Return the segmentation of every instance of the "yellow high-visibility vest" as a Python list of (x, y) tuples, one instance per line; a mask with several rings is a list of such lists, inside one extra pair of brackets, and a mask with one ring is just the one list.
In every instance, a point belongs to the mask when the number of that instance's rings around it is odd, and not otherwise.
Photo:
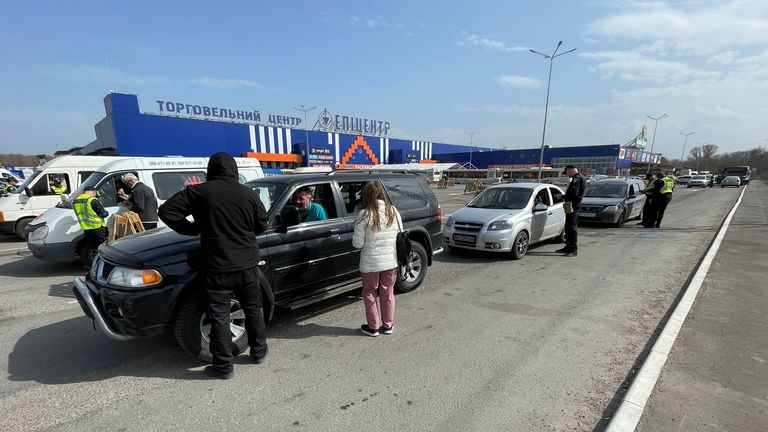
[(666, 176), (660, 180), (664, 180), (664, 185), (661, 189), (661, 194), (670, 194), (672, 193), (675, 186), (674, 182), (670, 177)]
[(96, 198), (84, 193), (74, 200), (72, 205), (81, 228), (84, 230), (88, 230), (97, 229), (101, 227), (106, 227), (107, 225), (105, 220), (92, 209), (91, 202), (96, 199)]

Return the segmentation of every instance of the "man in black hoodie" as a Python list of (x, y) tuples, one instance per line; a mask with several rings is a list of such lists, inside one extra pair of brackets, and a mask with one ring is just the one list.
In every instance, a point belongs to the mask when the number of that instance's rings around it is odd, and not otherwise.
[[(233, 157), (226, 153), (220, 152), (211, 156), (207, 169), (207, 179), (205, 183), (189, 186), (164, 203), (159, 210), (159, 218), (169, 227), (180, 234), (193, 236), (200, 235), (201, 253), (200, 267), (205, 283), (208, 300), (208, 312), (211, 323), (210, 348), (213, 358), (213, 365), (205, 368), (206, 375), (224, 379), (233, 378), (233, 358), (230, 325), (231, 298), (234, 293), (245, 313), (245, 323), (252, 360), (257, 363), (262, 363), (267, 353), (266, 332), (262, 306), (263, 302), (259, 281), (259, 272), (257, 265), (261, 257), (255, 236), (265, 231), (268, 222), (264, 205), (255, 191), (239, 183), (237, 166)], [(193, 215), (194, 223), (186, 219), (187, 215)]]

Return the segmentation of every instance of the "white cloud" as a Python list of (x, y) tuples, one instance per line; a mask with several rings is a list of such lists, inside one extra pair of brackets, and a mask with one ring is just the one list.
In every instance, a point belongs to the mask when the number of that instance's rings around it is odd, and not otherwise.
[(528, 89), (535, 89), (541, 87), (544, 82), (538, 79), (529, 77), (513, 75), (504, 75), (496, 78), (496, 82), (502, 86), (507, 87), (512, 87)]
[(604, 78), (617, 77), (626, 81), (660, 83), (666, 83), (685, 82), (692, 79), (705, 78), (717, 78), (722, 73), (716, 70), (712, 71), (708, 70), (692, 68), (686, 62), (676, 61), (658, 60), (650, 57), (639, 51), (613, 51), (580, 53), (582, 57), (596, 59), (602, 61), (594, 69)]
[(206, 76), (189, 79), (189, 82), (195, 85), (219, 89), (251, 88), (260, 89), (266, 87), (259, 82), (248, 80), (224, 78), (214, 78)]
[(378, 28), (393, 28), (402, 29), (406, 25), (397, 23), (392, 23), (383, 18), (379, 16), (374, 18), (353, 16), (351, 20), (352, 25), (357, 27)]
[(759, 46), (768, 44), (768, 3), (763, 0), (741, 0), (722, 4), (682, 3), (678, 4), (661, 2), (635, 4), (636, 11), (608, 16), (591, 23), (588, 28), (589, 33), (617, 39), (664, 41), (680, 50), (693, 52), (699, 54), (709, 54), (734, 47)]
[(518, 46), (510, 46), (506, 43), (502, 41), (484, 38), (474, 34), (469, 34), (462, 30), (461, 35), (463, 38), (459, 41), (459, 45), (464, 46), (473, 46), (480, 47), (492, 50), (498, 50), (508, 52), (525, 51), (529, 48)]

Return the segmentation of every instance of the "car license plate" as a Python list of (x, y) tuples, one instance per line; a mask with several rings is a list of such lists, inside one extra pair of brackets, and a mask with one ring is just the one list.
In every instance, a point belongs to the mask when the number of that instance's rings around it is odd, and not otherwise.
[(474, 243), (476, 240), (474, 236), (456, 234), (455, 233), (453, 237), (454, 241), (457, 241)]
[(578, 217), (596, 217), (596, 213), (581, 213), (581, 211), (578, 215), (580, 216)]

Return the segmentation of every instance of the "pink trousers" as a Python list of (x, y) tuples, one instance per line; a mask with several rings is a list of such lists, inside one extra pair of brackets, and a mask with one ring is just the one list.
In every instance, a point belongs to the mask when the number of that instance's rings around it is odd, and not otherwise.
[[(394, 319), (395, 303), (394, 286), (397, 279), (397, 268), (379, 272), (362, 273), (362, 282), (363, 286), (362, 295), (364, 303), (367, 322), (368, 327), (375, 330), (380, 328), (382, 324), (387, 328), (392, 328)], [(378, 296), (381, 309), (381, 320), (380, 322), (378, 308), (376, 300)]]

